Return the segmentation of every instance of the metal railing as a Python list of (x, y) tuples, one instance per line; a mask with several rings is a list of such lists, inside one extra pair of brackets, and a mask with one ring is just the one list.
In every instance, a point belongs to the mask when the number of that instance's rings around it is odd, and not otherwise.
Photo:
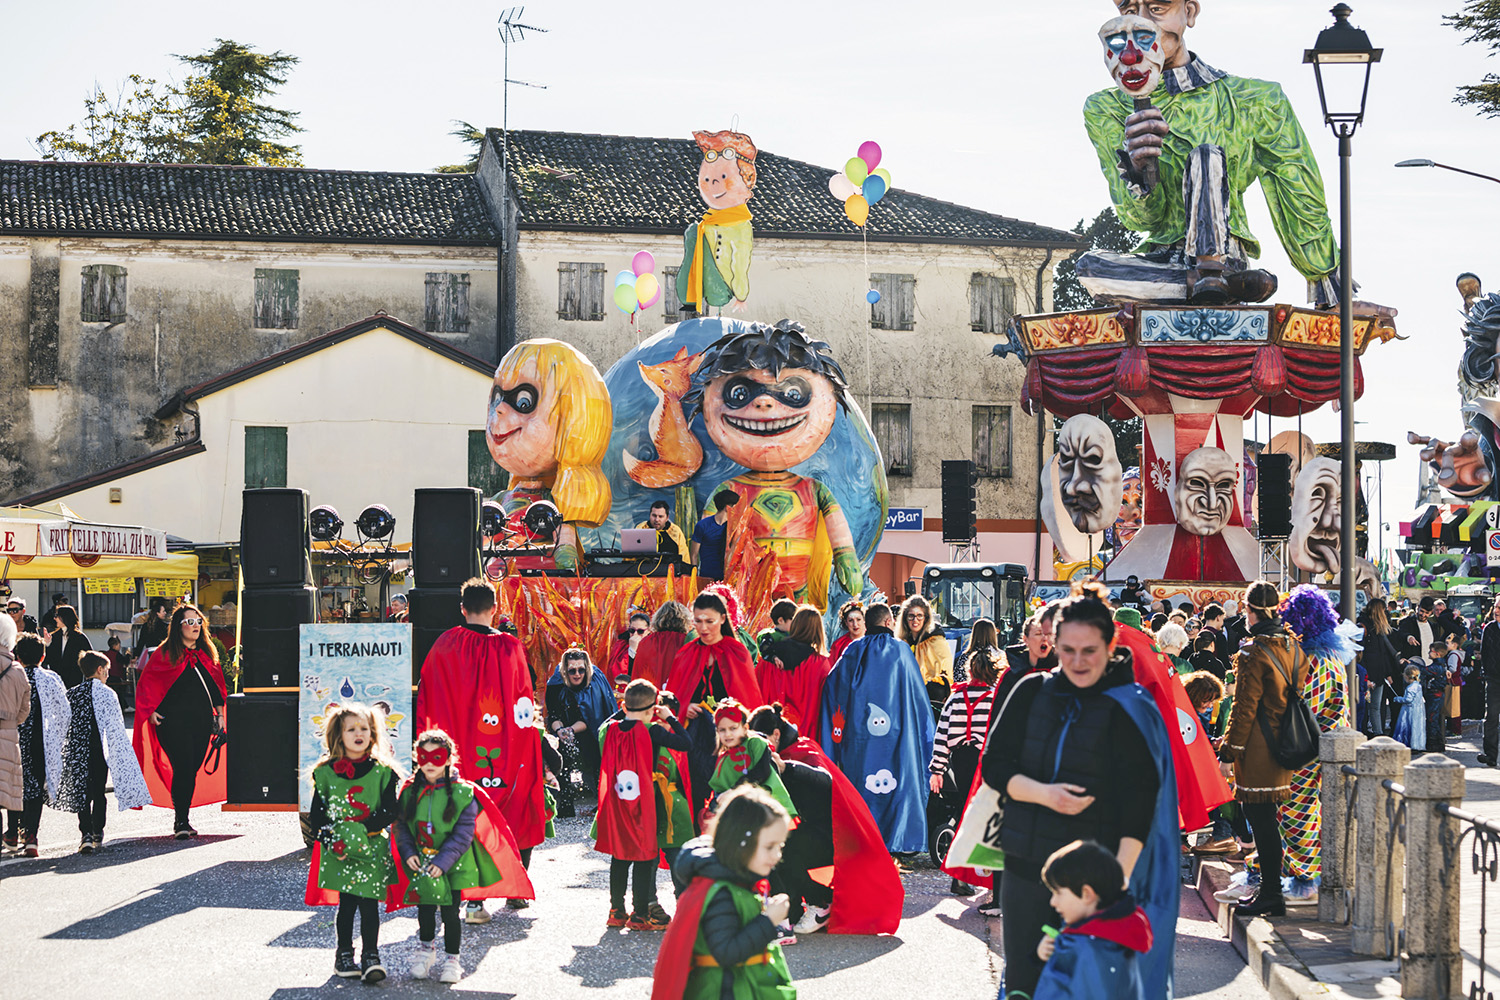
[[(1478, 978), (1470, 981), (1467, 996), (1472, 1000), (1494, 1000), (1494, 994), (1486, 988), (1487, 962), (1487, 932), (1488, 886), (1500, 877), (1500, 824), (1444, 803), (1436, 803), (1435, 809), (1454, 823), (1444, 823), (1442, 845), (1445, 872), (1456, 878), (1461, 868), (1461, 854), (1465, 840), (1469, 840), (1471, 874), (1479, 876), (1480, 898), (1478, 937), (1480, 946), (1475, 960), (1478, 970)], [(1455, 825), (1459, 828), (1457, 834), (1453, 832)]]

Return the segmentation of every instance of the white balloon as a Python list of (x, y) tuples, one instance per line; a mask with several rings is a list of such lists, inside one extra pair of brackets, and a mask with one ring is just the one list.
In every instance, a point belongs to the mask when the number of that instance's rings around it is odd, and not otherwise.
[(834, 198), (842, 203), (855, 194), (859, 193), (859, 189), (851, 182), (845, 174), (841, 173), (831, 176), (829, 183), (829, 189)]

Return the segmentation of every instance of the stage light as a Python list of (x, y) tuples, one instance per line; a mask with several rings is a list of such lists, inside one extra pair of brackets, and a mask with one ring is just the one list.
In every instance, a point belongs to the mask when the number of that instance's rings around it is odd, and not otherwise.
[(564, 522), (562, 516), (555, 505), (547, 501), (536, 501), (528, 507), (523, 517), (523, 523), (532, 536), (539, 540), (551, 541)]
[(370, 539), (385, 539), (394, 532), (396, 520), (385, 505), (375, 504), (364, 509), (357, 518), (356, 525), (362, 535)]
[(491, 538), (502, 533), (506, 521), (506, 517), (500, 504), (494, 501), (486, 501), (482, 503), (480, 520), (481, 530), (481, 535), (486, 538)]
[(339, 537), (345, 524), (334, 507), (327, 505), (320, 505), (309, 512), (309, 525), (312, 538), (319, 541), (333, 541)]

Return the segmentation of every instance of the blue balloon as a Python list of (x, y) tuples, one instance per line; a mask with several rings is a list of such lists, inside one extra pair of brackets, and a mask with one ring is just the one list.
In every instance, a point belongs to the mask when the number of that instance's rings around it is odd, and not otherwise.
[(878, 303), (881, 299), (881, 293), (877, 290), (871, 289), (867, 294), (866, 298), (868, 303), (872, 305)]
[(866, 201), (872, 206), (880, 201), (884, 196), (887, 190), (886, 182), (880, 176), (873, 174), (866, 178), (862, 186), (862, 193)]
[(615, 287), (626, 285), (634, 286), (638, 278), (632, 270), (627, 269), (618, 272), (615, 281)]

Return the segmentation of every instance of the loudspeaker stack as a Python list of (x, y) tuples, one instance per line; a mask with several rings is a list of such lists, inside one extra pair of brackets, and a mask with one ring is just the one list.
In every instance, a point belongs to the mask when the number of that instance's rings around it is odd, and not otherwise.
[(418, 489), (414, 493), (412, 561), (415, 587), (408, 593), (410, 621), (413, 627), (413, 684), (418, 683), (424, 659), (439, 635), (448, 629), (464, 623), (459, 602), (464, 581), (480, 575), (480, 491), (472, 488)]
[(298, 799), (296, 780), (300, 625), (316, 622), (317, 588), (312, 581), (308, 494), (300, 489), (244, 490), (240, 542), (240, 564), (244, 583), (241, 607), (241, 694), (229, 699), (228, 720), (231, 741), (225, 752), (229, 802), (236, 804), (295, 804)]
[(1291, 526), (1291, 454), (1264, 452), (1257, 459), (1257, 518), (1258, 536), (1263, 539), (1281, 539), (1289, 537)]
[(977, 488), (978, 478), (975, 464), (968, 460), (943, 460), (941, 468), (941, 505), (943, 542), (961, 544), (970, 542), (976, 537), (977, 521)]

